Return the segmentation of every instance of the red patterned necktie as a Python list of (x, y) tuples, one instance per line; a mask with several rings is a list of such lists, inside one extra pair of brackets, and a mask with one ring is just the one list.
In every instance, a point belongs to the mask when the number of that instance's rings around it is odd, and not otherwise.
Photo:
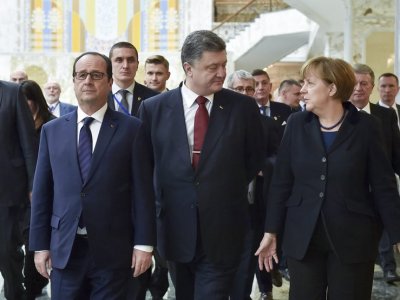
[(208, 99), (200, 95), (196, 100), (198, 107), (195, 115), (194, 126), (194, 137), (193, 152), (192, 165), (195, 170), (198, 165), (206, 133), (208, 126), (209, 117), (208, 112), (206, 106)]

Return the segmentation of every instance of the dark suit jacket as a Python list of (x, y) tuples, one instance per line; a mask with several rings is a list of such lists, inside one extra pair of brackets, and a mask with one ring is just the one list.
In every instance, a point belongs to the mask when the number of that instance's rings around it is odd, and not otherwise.
[[(133, 116), (138, 116), (138, 110), (140, 105), (143, 100), (159, 94), (159, 93), (137, 82), (135, 82), (135, 84), (133, 92), (133, 100), (131, 114)], [(112, 92), (110, 92), (108, 98), (108, 104), (111, 109), (116, 110), (115, 105), (115, 103)]]
[(241, 253), (244, 236), (249, 227), (247, 191), (247, 185), (261, 167), (264, 156), (259, 112), (254, 99), (229, 90), (223, 89), (215, 94), (207, 132), (199, 164), (196, 172), (192, 168), (182, 100), (181, 89), (177, 88), (146, 100), (142, 104), (139, 114), (145, 125), (147, 137), (153, 148), (155, 171), (157, 227), (158, 231), (158, 248), (161, 255), (169, 260), (180, 262), (190, 262), (195, 255), (198, 236), (200, 233), (203, 248), (208, 258), (215, 262), (238, 262)]
[(33, 119), (25, 98), (20, 89), (19, 85), (4, 81), (0, 81), (0, 181), (0, 206), (9, 206), (18, 205), (28, 201), (28, 194), (31, 190), (37, 155), (37, 141), (35, 132)]
[(281, 140), (286, 126), (287, 120), (292, 112), (291, 108), (287, 105), (279, 102), (270, 101), (270, 117), (280, 126), (276, 127), (278, 128), (278, 132), (279, 140)]
[(149, 151), (143, 141), (143, 133), (140, 120), (108, 109), (105, 114), (93, 155), (88, 177), (85, 183), (82, 183), (77, 154), (77, 113), (68, 114), (44, 125), (42, 130), (38, 162), (34, 182), (30, 236), (30, 250), (50, 250), (53, 267), (64, 269), (67, 264), (76, 235), (79, 218), (82, 212), (88, 235), (90, 252), (98, 266), (104, 268), (125, 268), (131, 265), (133, 245), (155, 245), (155, 215), (151, 165), (149, 158)]
[(62, 116), (71, 112), (75, 111), (77, 108), (77, 106), (74, 106), (74, 105), (62, 102), (59, 102), (60, 108), (60, 116)]
[(372, 115), (376, 117), (382, 126), (383, 134), (385, 149), (392, 164), (393, 170), (400, 176), (400, 133), (398, 125), (397, 118), (395, 111), (372, 103), (370, 103), (370, 110)]
[(330, 149), (326, 152), (322, 138), (318, 119), (312, 112), (297, 112), (290, 117), (278, 155), (273, 177), (267, 211), (266, 232), (279, 232), (283, 225), (283, 251), (289, 258), (302, 259), (305, 255), (318, 220), (323, 212), (328, 233), (340, 260), (346, 263), (354, 263), (376, 260), (380, 230), (380, 220), (382, 220), (393, 242), (400, 241), (400, 201), (392, 168), (382, 146), (382, 133), (376, 120), (370, 115), (358, 112), (350, 102), (344, 104), (349, 111)]

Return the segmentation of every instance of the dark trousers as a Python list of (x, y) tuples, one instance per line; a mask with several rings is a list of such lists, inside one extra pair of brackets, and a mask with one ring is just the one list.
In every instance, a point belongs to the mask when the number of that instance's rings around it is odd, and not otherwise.
[(374, 261), (360, 263), (348, 264), (342, 263), (338, 258), (328, 240), (326, 232), (322, 222), (318, 222), (316, 230), (313, 236), (308, 250), (302, 261), (287, 257), (288, 265), (291, 278), (289, 296), (289, 300), (321, 300), (325, 299), (334, 300), (364, 300), (371, 299), (374, 265)]
[(393, 246), (390, 241), (387, 231), (383, 230), (379, 245), (379, 256), (378, 258), (379, 264), (384, 272), (393, 271), (397, 270), (396, 269), (396, 262), (394, 256), (393, 250)]
[(125, 269), (107, 270), (98, 268), (89, 252), (88, 239), (77, 236), (75, 240), (69, 261), (65, 269), (61, 269), (53, 268), (51, 274), (51, 300), (104, 300), (126, 300), (127, 284), (128, 280), (132, 273), (129, 265)]
[(23, 276), (22, 272), (24, 259), (24, 255), (21, 242), (20, 219), (20, 207), (14, 206), (10, 207), (0, 207), (0, 270), (4, 280), (4, 290), (5, 298), (9, 300), (18, 300), (22, 299), (25, 292), (23, 286)]
[(231, 287), (238, 266), (238, 262), (230, 264), (217, 264), (210, 261), (207, 257), (203, 250), (200, 242), (198, 245), (194, 259), (188, 263), (169, 262), (174, 265), (176, 280), (176, 284), (175, 288), (176, 292), (176, 300), (228, 300)]
[(25, 253), (24, 274), (25, 276), (24, 281), (26, 292), (26, 300), (34, 300), (37, 296), (41, 294), (42, 290), (48, 283), (48, 279), (40, 275), (37, 271), (34, 262), (34, 251), (29, 251), (29, 238), (30, 216), (31, 209), (29, 205), (24, 212), (23, 231), (22, 229), (23, 238), (25, 246)]

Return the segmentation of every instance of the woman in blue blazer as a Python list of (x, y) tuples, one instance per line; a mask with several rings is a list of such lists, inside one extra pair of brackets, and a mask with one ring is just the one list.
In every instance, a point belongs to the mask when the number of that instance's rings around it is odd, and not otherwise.
[(360, 112), (348, 101), (356, 82), (351, 66), (342, 60), (320, 57), (307, 61), (301, 70), (306, 83), (301, 90), (306, 103), (306, 111), (294, 114), (289, 120), (278, 155), (267, 205), (266, 232), (258, 250), (260, 268), (272, 269), (272, 260), (277, 261), (276, 248), (276, 239), (283, 238), (283, 250), (287, 257), (291, 278), (290, 299), (366, 300), (371, 297), (374, 266), (382, 225), (387, 229), (393, 244), (400, 242), (400, 202), (393, 171), (384, 151), (381, 128), (372, 116)]

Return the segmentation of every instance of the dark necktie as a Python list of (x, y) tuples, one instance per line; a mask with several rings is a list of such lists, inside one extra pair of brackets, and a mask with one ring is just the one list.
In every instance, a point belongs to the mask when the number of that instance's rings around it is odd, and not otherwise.
[(260, 106), (260, 110), (262, 115), (264, 116), (268, 116), (270, 115), (269, 108), (268, 106)]
[(194, 137), (193, 152), (192, 165), (195, 170), (198, 165), (206, 133), (208, 126), (209, 117), (208, 112), (206, 106), (208, 99), (200, 95), (196, 100), (198, 107), (195, 115), (194, 126)]
[(87, 117), (82, 121), (85, 121), (80, 131), (79, 138), (78, 154), (79, 162), (80, 169), (83, 182), (85, 182), (89, 171), (92, 154), (92, 136), (90, 128), (90, 124), (95, 119), (91, 117)]
[[(121, 96), (121, 101), (119, 106), (118, 109), (119, 112), (127, 113), (128, 112), (129, 114), (129, 106), (127, 100), (127, 94), (130, 92), (126, 90), (120, 90), (119, 92)], [(123, 106), (125, 109), (125, 110), (121, 107)]]
[[(83, 182), (85, 182), (89, 171), (92, 155), (92, 136), (90, 128), (90, 124), (95, 119), (91, 117), (87, 117), (82, 121), (85, 121), (80, 131), (79, 138), (78, 155), (80, 170)], [(82, 214), (81, 214), (78, 225), (80, 228), (84, 228), (85, 226)]]

